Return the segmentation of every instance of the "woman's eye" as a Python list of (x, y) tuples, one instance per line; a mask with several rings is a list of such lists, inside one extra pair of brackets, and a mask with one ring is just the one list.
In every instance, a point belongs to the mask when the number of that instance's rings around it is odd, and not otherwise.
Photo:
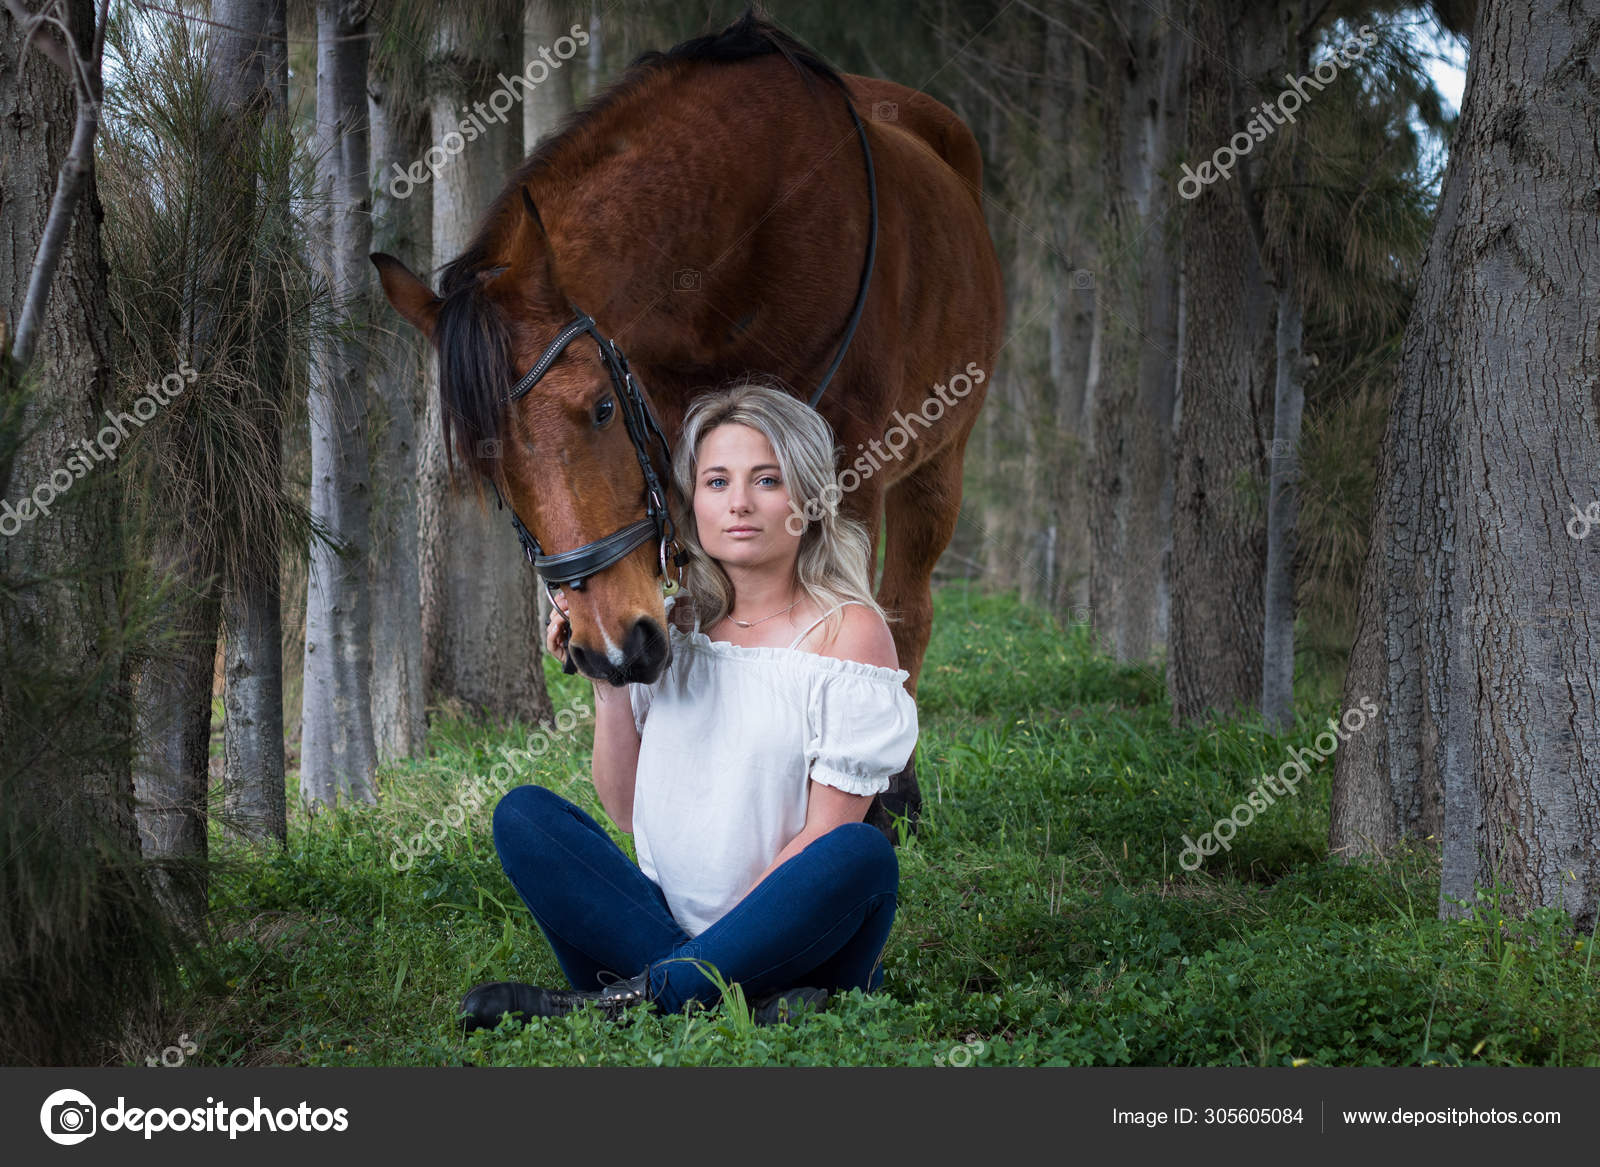
[(597, 426), (603, 426), (610, 420), (614, 411), (614, 400), (608, 397), (600, 402), (595, 409), (595, 422)]
[[(709, 488), (716, 488), (727, 481), (723, 476), (715, 476), (705, 481), (705, 485)], [(758, 483), (765, 482), (769, 482), (776, 485), (780, 483), (777, 477), (772, 475), (763, 475), (757, 481)]]

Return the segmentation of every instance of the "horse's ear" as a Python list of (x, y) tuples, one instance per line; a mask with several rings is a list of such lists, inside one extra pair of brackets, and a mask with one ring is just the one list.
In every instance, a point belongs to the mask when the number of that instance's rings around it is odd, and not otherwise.
[(536, 303), (547, 303), (559, 310), (565, 308), (565, 296), (560, 293), (560, 279), (552, 246), (537, 208), (527, 186), (522, 186), (520, 190), (526, 215), (517, 222), (504, 251), (499, 258), (511, 271), (504, 277), (508, 286), (516, 288), (526, 300)]
[(441, 302), (428, 286), (395, 257), (384, 253), (373, 253), (370, 258), (377, 269), (386, 298), (401, 316), (431, 339)]
[(541, 236), (547, 237), (543, 223), (533, 199), (527, 187), (523, 186), (521, 191), (524, 207), (538, 229)]

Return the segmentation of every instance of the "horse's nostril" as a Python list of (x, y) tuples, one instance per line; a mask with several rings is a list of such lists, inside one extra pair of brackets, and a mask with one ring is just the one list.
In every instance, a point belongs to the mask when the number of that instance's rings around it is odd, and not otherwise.
[(625, 640), (624, 650), (626, 664), (621, 672), (628, 682), (651, 683), (659, 677), (669, 660), (669, 644), (667, 636), (658, 621), (648, 617), (642, 617), (634, 622)]

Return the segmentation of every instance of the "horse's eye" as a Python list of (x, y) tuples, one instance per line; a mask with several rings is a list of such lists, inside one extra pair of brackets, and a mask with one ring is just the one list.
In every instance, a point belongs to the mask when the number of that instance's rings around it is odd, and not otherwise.
[(600, 402), (595, 409), (596, 426), (604, 426), (610, 419), (614, 411), (614, 400), (608, 397)]

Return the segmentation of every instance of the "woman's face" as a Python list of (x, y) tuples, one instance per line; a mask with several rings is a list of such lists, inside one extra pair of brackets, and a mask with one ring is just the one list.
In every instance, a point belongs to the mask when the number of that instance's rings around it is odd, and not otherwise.
[(791, 514), (788, 489), (769, 441), (758, 431), (742, 424), (721, 424), (702, 436), (697, 455), (694, 507), (700, 541), (707, 554), (728, 566), (752, 568), (793, 566), (801, 537), (791, 534), (784, 520)]

